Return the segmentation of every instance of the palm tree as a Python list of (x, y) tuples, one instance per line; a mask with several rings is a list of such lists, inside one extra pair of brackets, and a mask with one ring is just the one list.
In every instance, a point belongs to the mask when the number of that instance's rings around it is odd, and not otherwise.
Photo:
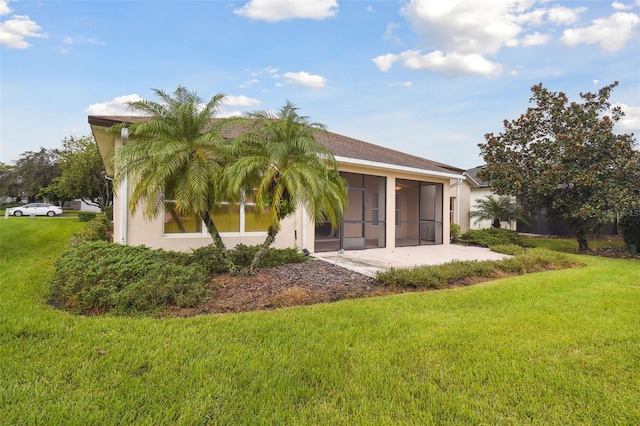
[(510, 197), (502, 196), (495, 198), (490, 194), (483, 199), (477, 200), (475, 204), (476, 210), (470, 211), (470, 218), (476, 218), (475, 223), (485, 220), (492, 220), (492, 227), (497, 228), (501, 228), (501, 220), (510, 221), (515, 221), (528, 224), (524, 210), (510, 199)]
[(326, 220), (337, 226), (340, 221), (347, 203), (347, 195), (345, 182), (339, 175), (336, 161), (332, 153), (315, 140), (315, 135), (326, 130), (322, 124), (309, 121), (308, 117), (298, 115), (298, 109), (288, 100), (285, 105), (276, 113), (265, 111), (249, 114), (252, 121), (248, 132), (240, 136), (234, 143), (233, 152), (236, 159), (225, 171), (225, 182), (230, 190), (239, 192), (243, 191), (254, 199), (257, 213), (268, 210), (273, 217), (268, 229), (267, 236), (254, 258), (247, 273), (254, 274), (257, 270), (259, 262), (273, 242), (280, 229), (282, 220), (293, 212), (300, 205), (304, 205), (314, 221)]
[(129, 109), (150, 118), (142, 122), (114, 126), (114, 132), (126, 126), (134, 138), (115, 151), (113, 158), (116, 185), (126, 178), (136, 183), (130, 196), (129, 209), (132, 214), (141, 206), (145, 217), (154, 218), (164, 211), (166, 200), (173, 200), (176, 209), (168, 212), (175, 215), (196, 215), (202, 218), (221, 256), (230, 264), (225, 246), (209, 213), (219, 200), (219, 180), (223, 166), (229, 161), (224, 150), (225, 143), (221, 130), (224, 120), (212, 125), (212, 119), (217, 114), (219, 104), (226, 98), (223, 94), (216, 94), (205, 104), (197, 94), (179, 85), (172, 95), (157, 89), (153, 89), (161, 102), (144, 100), (128, 103)]

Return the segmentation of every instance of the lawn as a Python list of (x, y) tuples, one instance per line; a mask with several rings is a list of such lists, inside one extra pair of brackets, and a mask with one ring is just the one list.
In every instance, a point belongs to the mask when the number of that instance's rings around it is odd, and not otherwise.
[(58, 218), (17, 219), (0, 219), (0, 424), (162, 425), (187, 424), (639, 424), (640, 414), (640, 261), (580, 256), (586, 267), (521, 276), (458, 289), (399, 295), (253, 313), (174, 319), (103, 317), (77, 317), (53, 309), (45, 304), (46, 286), (55, 257), (82, 223)]

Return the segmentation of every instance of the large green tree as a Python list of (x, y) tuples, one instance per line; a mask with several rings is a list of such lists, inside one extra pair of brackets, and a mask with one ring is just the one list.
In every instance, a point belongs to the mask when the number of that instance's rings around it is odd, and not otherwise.
[(64, 138), (63, 145), (60, 155), (62, 174), (59, 184), (60, 188), (74, 198), (82, 199), (87, 204), (96, 206), (102, 209), (112, 204), (112, 182), (107, 178), (102, 159), (94, 139), (90, 136)]
[(221, 170), (227, 159), (224, 153), (225, 140), (222, 133), (223, 119), (216, 124), (212, 120), (216, 115), (220, 104), (224, 99), (224, 95), (216, 94), (206, 103), (195, 93), (180, 86), (171, 94), (157, 89), (153, 90), (161, 102), (142, 100), (127, 104), (134, 112), (149, 117), (145, 121), (112, 127), (112, 132), (120, 132), (123, 127), (128, 127), (131, 140), (115, 151), (113, 158), (116, 186), (126, 178), (135, 184), (130, 195), (129, 210), (134, 214), (140, 207), (145, 217), (153, 218), (164, 212), (166, 200), (173, 200), (178, 214), (183, 215), (195, 214), (202, 218), (221, 255), (228, 261), (227, 250), (209, 213), (219, 200), (219, 179)]
[(42, 189), (52, 184), (55, 178), (61, 176), (61, 170), (59, 162), (60, 151), (56, 149), (48, 149), (41, 147), (40, 151), (27, 151), (21, 154), (20, 158), (16, 161), (14, 167), (3, 166), (0, 182), (2, 191), (7, 193), (1, 195), (7, 195), (17, 197), (26, 196), (30, 202), (35, 202)]
[(617, 86), (617, 82), (601, 88), (597, 93), (580, 93), (581, 101), (570, 101), (564, 93), (550, 91), (539, 84), (532, 87), (531, 106), (517, 119), (504, 122), (504, 131), (496, 135), (492, 133), (485, 135), (486, 142), (478, 145), (487, 166), (480, 175), (499, 194), (523, 197), (533, 206), (546, 207), (551, 218), (562, 220), (572, 231), (576, 237), (581, 251), (588, 250), (588, 238), (605, 222), (612, 219), (612, 213), (626, 208), (634, 196), (633, 190), (639, 188), (637, 171), (640, 166), (633, 135), (614, 133), (614, 125), (625, 115), (620, 107), (611, 105), (609, 99), (613, 89)]
[(20, 185), (17, 174), (15, 172), (15, 166), (13, 165), (7, 164), (0, 162), (0, 195), (4, 196), (13, 197), (19, 197), (21, 192)]
[(470, 212), (469, 216), (476, 219), (475, 223), (485, 220), (491, 220), (493, 228), (500, 228), (502, 220), (510, 222), (513, 221), (524, 223), (528, 223), (524, 209), (517, 204), (510, 196), (502, 196), (496, 197), (489, 195), (484, 198), (477, 200), (474, 206), (475, 209)]
[(272, 244), (281, 228), (281, 221), (303, 204), (313, 220), (329, 220), (336, 227), (339, 223), (347, 203), (346, 184), (339, 175), (336, 161), (332, 153), (315, 140), (316, 135), (326, 130), (322, 124), (309, 121), (309, 117), (298, 115), (298, 108), (288, 101), (278, 112), (259, 112), (248, 115), (251, 120), (250, 129), (235, 140), (233, 153), (236, 160), (225, 169), (225, 182), (233, 194), (243, 191), (255, 200), (257, 214), (267, 210), (271, 213), (272, 220), (265, 239), (255, 256), (247, 272), (252, 274), (256, 272), (261, 258)]

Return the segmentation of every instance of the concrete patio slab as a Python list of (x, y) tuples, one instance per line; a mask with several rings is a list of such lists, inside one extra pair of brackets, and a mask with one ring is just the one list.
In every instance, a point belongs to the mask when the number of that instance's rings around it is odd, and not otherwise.
[(327, 252), (313, 253), (313, 257), (323, 260), (368, 276), (374, 276), (379, 271), (385, 271), (393, 267), (400, 268), (427, 265), (435, 265), (458, 260), (499, 260), (509, 256), (493, 252), (486, 248), (456, 245), (427, 245), (410, 247), (384, 248), (379, 248), (338, 252)]

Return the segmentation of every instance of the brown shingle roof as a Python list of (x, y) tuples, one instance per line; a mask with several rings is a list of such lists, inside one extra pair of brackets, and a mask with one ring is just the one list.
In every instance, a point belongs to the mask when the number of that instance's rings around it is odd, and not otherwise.
[[(331, 132), (318, 133), (317, 141), (321, 143), (337, 157), (341, 157), (353, 159), (404, 167), (408, 167), (422, 170), (461, 175), (465, 170), (456, 167), (415, 156)], [(89, 124), (108, 127), (125, 122), (134, 123), (146, 120), (145, 116), (88, 116)], [(230, 138), (238, 136), (242, 130), (239, 125), (228, 128), (226, 136)]]

